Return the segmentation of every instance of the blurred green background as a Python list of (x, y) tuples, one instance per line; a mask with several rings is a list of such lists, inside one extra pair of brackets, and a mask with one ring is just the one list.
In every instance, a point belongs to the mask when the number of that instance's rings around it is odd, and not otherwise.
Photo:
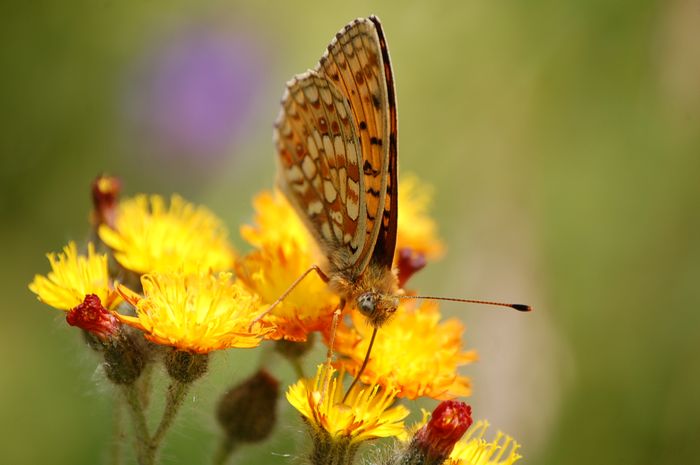
[[(61, 313), (39, 304), (26, 288), (35, 273), (47, 273), (46, 252), (59, 250), (70, 239), (86, 239), (90, 180), (101, 171), (122, 176), (126, 192), (178, 192), (209, 207), (226, 220), (236, 241), (238, 225), (251, 218), (251, 196), (272, 184), (275, 169), (271, 130), (286, 79), (313, 66), (335, 32), (354, 17), (375, 13), (382, 19), (393, 60), (399, 104), (401, 173), (414, 172), (434, 188), (434, 212), (450, 251), (416, 277), (415, 285), (428, 294), (521, 301), (535, 305), (536, 312), (526, 315), (448, 304), (443, 311), (465, 320), (467, 345), (479, 350), (482, 361), (463, 370), (475, 380), (474, 412), (522, 442), (523, 464), (671, 464), (696, 462), (700, 423), (700, 59), (700, 3), (696, 0), (632, 1), (558, 1), (346, 2), (103, 2), (5, 2), (0, 17), (1, 172), (0, 183), (2, 322), (0, 326), (0, 464), (104, 464), (111, 439), (109, 389), (78, 332), (65, 324)], [(219, 434), (211, 413), (218, 394), (253, 371), (259, 352), (229, 352), (217, 355), (211, 375), (197, 387), (169, 438), (163, 464), (206, 463)], [(237, 463), (295, 463), (302, 426), (284, 401), (277, 435), (265, 446), (242, 449)], [(287, 365), (276, 362), (285, 388), (293, 378)]]

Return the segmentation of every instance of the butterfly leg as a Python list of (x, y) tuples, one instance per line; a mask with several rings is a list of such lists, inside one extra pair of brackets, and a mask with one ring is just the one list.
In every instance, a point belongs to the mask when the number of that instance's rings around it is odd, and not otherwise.
[[(336, 332), (340, 317), (345, 306), (345, 300), (341, 298), (338, 308), (334, 311), (330, 331), (330, 335), (328, 345), (327, 355), (326, 362), (326, 372), (329, 373), (332, 365), (334, 343), (335, 339)], [(325, 385), (323, 393), (327, 392), (329, 386)]]
[(359, 380), (368, 363), (373, 345), (377, 334), (378, 328), (375, 326), (373, 330), (367, 351), (363, 362), (358, 372), (347, 391), (343, 398), (343, 403), (346, 400), (353, 387), (354, 387)]
[(298, 284), (308, 275), (312, 272), (315, 271), (320, 278), (326, 283), (329, 281), (329, 277), (316, 265), (313, 265), (299, 276), (281, 296), (273, 303), (262, 313), (253, 320), (250, 325), (250, 328), (268, 314), (287, 297)]

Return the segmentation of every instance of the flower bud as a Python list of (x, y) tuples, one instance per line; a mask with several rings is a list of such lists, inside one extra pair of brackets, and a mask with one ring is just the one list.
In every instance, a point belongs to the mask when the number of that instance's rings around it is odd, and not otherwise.
[(316, 338), (314, 333), (308, 333), (306, 341), (292, 341), (283, 339), (276, 341), (274, 347), (276, 352), (277, 352), (289, 360), (298, 360), (314, 347)]
[(69, 325), (78, 327), (90, 333), (98, 338), (102, 341), (106, 341), (118, 337), (121, 329), (121, 324), (118, 319), (102, 306), (100, 298), (94, 294), (90, 294), (85, 297), (83, 302), (69, 311), (66, 316), (66, 320)]
[(228, 390), (220, 399), (217, 409), (217, 420), (224, 430), (228, 441), (233, 444), (241, 442), (250, 443), (263, 441), (269, 436), (276, 423), (276, 406), (279, 395), (279, 382), (265, 370), (260, 370), (248, 379)]
[(402, 248), (398, 250), (398, 259), (397, 263), (399, 287), (403, 288), (406, 282), (417, 272), (426, 266), (427, 262), (424, 254), (409, 248)]
[(93, 206), (93, 216), (92, 221), (95, 226), (103, 224), (114, 227), (117, 206), (122, 185), (120, 178), (104, 175), (99, 175), (93, 182), (91, 187)]
[(449, 400), (441, 402), (432, 414), (427, 424), (417, 431), (408, 446), (400, 463), (414, 465), (440, 465), (448, 458), (454, 446), (472, 424), (471, 407), (463, 402)]
[(209, 358), (207, 354), (200, 354), (174, 349), (165, 355), (165, 364), (167, 371), (171, 378), (184, 384), (190, 383), (198, 379), (207, 372)]
[(104, 367), (106, 375), (113, 383), (123, 385), (132, 384), (138, 379), (149, 360), (149, 352), (145, 340), (141, 334), (134, 331), (126, 330), (121, 332), (120, 337), (114, 339), (103, 347)]

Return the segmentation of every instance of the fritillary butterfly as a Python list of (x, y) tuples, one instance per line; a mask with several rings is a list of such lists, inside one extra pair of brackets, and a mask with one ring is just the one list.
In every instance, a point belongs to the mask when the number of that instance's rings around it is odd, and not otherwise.
[[(314, 270), (341, 297), (340, 310), (347, 304), (354, 305), (374, 328), (365, 360), (355, 379), (355, 383), (366, 366), (377, 329), (397, 310), (400, 295), (397, 277), (392, 268), (396, 242), (398, 213), (397, 196), (397, 118), (394, 80), (385, 38), (380, 21), (374, 16), (354, 20), (337, 33), (315, 68), (291, 79), (283, 96), (281, 110), (275, 123), (274, 136), (280, 166), (278, 183), (318, 243), (328, 262), (328, 269), (324, 272), (317, 265), (304, 272), (265, 313), (281, 302), (305, 276)], [(432, 299), (491, 304), (528, 311), (528, 305), (430, 297)]]
[(347, 302), (353, 302), (375, 328), (381, 326), (397, 308), (398, 281), (392, 269), (397, 229), (397, 123), (394, 82), (386, 44), (379, 19), (373, 16), (354, 20), (338, 32), (315, 68), (295, 77), (287, 83), (280, 113), (275, 125), (275, 139), (280, 161), (279, 185), (317, 241), (328, 260), (329, 270), (321, 275), (341, 298), (343, 307)]

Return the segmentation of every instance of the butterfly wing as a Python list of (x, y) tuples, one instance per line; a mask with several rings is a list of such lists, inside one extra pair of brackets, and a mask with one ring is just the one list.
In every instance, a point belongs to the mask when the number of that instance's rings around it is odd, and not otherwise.
[(343, 270), (358, 262), (365, 249), (366, 208), (364, 192), (364, 178), (361, 174), (361, 148), (357, 130), (348, 101), (331, 82), (313, 70), (289, 80), (283, 99), (281, 111), (275, 124), (274, 135), (280, 167), (278, 183), (320, 245), (334, 270)]
[(395, 87), (392, 69), (387, 46), (382, 27), (377, 17), (371, 15), (369, 19), (374, 24), (379, 42), (379, 47), (382, 57), (384, 80), (386, 87), (386, 108), (388, 123), (388, 146), (386, 155), (388, 162), (387, 184), (381, 225), (371, 260), (380, 266), (392, 268), (396, 244), (398, 220), (398, 136), (398, 125)]
[(397, 205), (397, 125), (394, 83), (386, 44), (380, 22), (375, 16), (368, 18), (358, 18), (339, 32), (328, 47), (316, 69), (329, 79), (347, 99), (357, 127), (362, 157), (361, 163), (364, 181), (365, 211), (365, 235), (364, 246), (355, 263), (350, 264), (359, 276), (371, 260), (382, 266), (391, 267), (395, 248), (398, 212)]

